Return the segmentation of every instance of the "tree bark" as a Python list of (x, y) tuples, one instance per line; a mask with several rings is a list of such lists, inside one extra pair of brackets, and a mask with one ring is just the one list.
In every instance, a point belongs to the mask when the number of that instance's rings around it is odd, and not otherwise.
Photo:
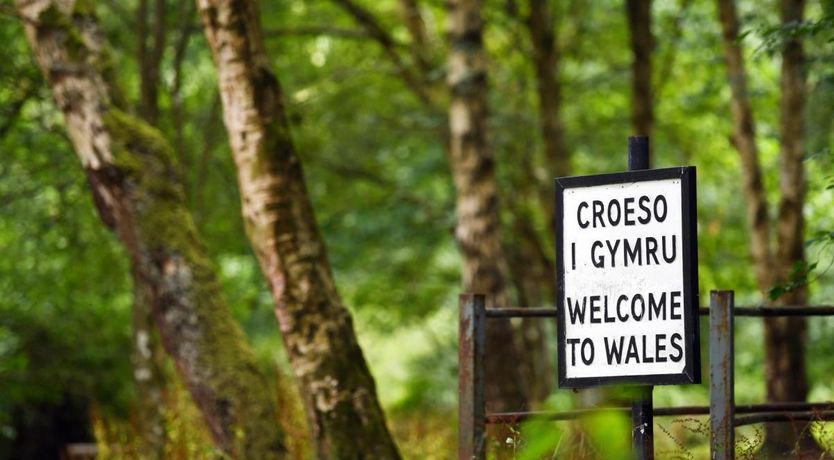
[[(804, 220), (802, 212), (805, 198), (805, 182), (803, 160), (805, 88), (803, 51), (798, 39), (788, 41), (783, 50), (781, 90), (782, 94), (781, 105), (780, 199), (777, 226), (778, 245), (774, 251), (771, 243), (768, 210), (755, 136), (754, 122), (746, 87), (746, 76), (738, 35), (739, 26), (735, 3), (731, 0), (717, 0), (732, 98), (731, 104), (734, 122), (733, 142), (741, 156), (743, 185), (751, 234), (751, 252), (759, 288), (764, 299), (775, 284), (790, 282), (794, 267), (804, 265)], [(804, 353), (807, 327), (805, 317), (765, 319), (766, 376), (768, 401), (777, 402), (806, 401), (808, 388)], [(783, 456), (794, 450), (820, 452), (807, 430), (807, 423), (768, 424), (766, 450), (774, 457)], [(782, 0), (781, 5), (782, 24), (802, 20), (803, 0)], [(785, 305), (804, 305), (807, 299), (807, 288), (801, 282), (798, 287), (788, 292), (778, 300)]]
[[(531, 208), (525, 202), (537, 203), (546, 219), (545, 235), (553, 238), (554, 207), (552, 178), (570, 175), (570, 156), (565, 140), (565, 131), (561, 116), (561, 87), (558, 76), (560, 59), (551, 4), (546, 0), (529, 0), (529, 11), (523, 22), (533, 46), (532, 60), (536, 76), (540, 131), (544, 146), (544, 157), (547, 179), (543, 181), (534, 174), (532, 151), (515, 155), (521, 174), (513, 179), (513, 194), (507, 197), (506, 204), (510, 213), (510, 243), (505, 250), (511, 271), (509, 276), (521, 306), (535, 306), (552, 305), (555, 300), (553, 274), (555, 269), (544, 238), (536, 229)], [(550, 395), (553, 385), (552, 357), (546, 345), (547, 333), (544, 322), (534, 319), (524, 319), (516, 329), (520, 339), (515, 342), (525, 352), (522, 364), (527, 394), (532, 404), (544, 401)]]
[[(559, 49), (556, 41), (555, 26), (550, 3), (546, 0), (530, 0), (530, 15), (527, 19), (527, 27), (533, 46), (533, 59), (536, 69), (536, 81), (538, 85), (539, 115), (542, 138), (544, 142), (545, 159), (548, 171), (548, 178), (569, 176), (571, 172), (570, 161), (570, 152), (565, 141), (565, 127), (562, 121), (562, 87), (559, 81)], [(547, 180), (539, 193), (544, 213), (547, 217), (548, 235), (553, 235), (555, 227), (555, 206), (553, 200), (553, 180)]]
[(159, 111), (158, 101), (161, 61), (164, 53), (167, 28), (165, 23), (166, 13), (166, 7), (165, 0), (156, 0), (154, 8), (153, 34), (149, 34), (148, 9), (148, 0), (139, 0), (137, 12), (137, 22), (138, 60), (140, 75), (140, 94), (139, 113), (152, 127), (158, 121)]
[[(562, 102), (561, 87), (559, 80), (560, 55), (556, 40), (552, 8), (547, 0), (530, 0), (530, 14), (526, 21), (534, 51), (533, 58), (537, 82), (539, 109), (540, 127), (545, 149), (545, 156), (550, 174), (557, 178), (571, 174), (570, 153), (567, 146), (561, 111)], [(553, 213), (552, 183), (548, 182), (547, 187), (548, 192), (547, 209), (551, 218)]]
[[(494, 157), (487, 138), (487, 58), (483, 47), (481, 9), (480, 0), (453, 0), (449, 2), (450, 48), (447, 82), (451, 91), (449, 156), (456, 192), (457, 221), (455, 235), (463, 257), (463, 283), (465, 291), (492, 295), (493, 307), (507, 307), (506, 261), (501, 244), (497, 188)], [(491, 320), (487, 333), (489, 356), (486, 363), (487, 386), (486, 393), (488, 404), (498, 409), (516, 409), (526, 406), (527, 401), (521, 376), (517, 365), (520, 361), (518, 352), (514, 346), (512, 329), (508, 320)]]
[(221, 295), (218, 282), (189, 213), (170, 146), (154, 128), (118, 109), (112, 102), (115, 89), (105, 78), (113, 72), (113, 62), (107, 57), (91, 3), (60, 0), (20, 0), (17, 4), (31, 47), (59, 108), (63, 112), (68, 133), (84, 169), (99, 213), (104, 223), (115, 230), (129, 253), (134, 270), (148, 288), (155, 320), (165, 347), (199, 407), (217, 445), (227, 455), (243, 458), (281, 458), (285, 453), (275, 400), (269, 384), (258, 369), (253, 355)]
[(748, 95), (745, 68), (739, 38), (739, 23), (734, 0), (717, 0), (718, 10), (722, 33), (722, 38), (731, 93), (731, 107), (733, 119), (733, 144), (740, 154), (742, 170), (742, 186), (745, 197), (748, 224), (750, 228), (750, 242), (752, 259), (760, 292), (767, 298), (767, 292), (773, 285), (771, 270), (770, 224), (768, 216), (768, 203), (766, 198), (755, 133), (755, 123)]
[(377, 399), (374, 381), (355, 336), (350, 315), (340, 299), (306, 188), (302, 168), (289, 132), (279, 82), (271, 70), (264, 47), (256, 2), (249, 0), (197, 0), (205, 31), (217, 67), (225, 121), (237, 169), (244, 221), (258, 260), (271, 288), (278, 319), (293, 369), (305, 401), (310, 424), (320, 458), (399, 458), (399, 454), (386, 425), (384, 415)]
[[(517, 188), (518, 200), (508, 196), (506, 203), (511, 215), (512, 226), (506, 252), (509, 267), (512, 271), (510, 279), (517, 293), (519, 306), (538, 307), (553, 305), (555, 296), (553, 275), (555, 271), (552, 259), (542, 246), (540, 236), (533, 225), (534, 221), (528, 210), (524, 209), (524, 202), (536, 202), (535, 190), (527, 191)], [(523, 318), (517, 330), (518, 338), (515, 343), (525, 354), (523, 361), (519, 363), (522, 367), (526, 384), (526, 392), (532, 405), (543, 402), (549, 397), (554, 387), (555, 372), (553, 367), (554, 361), (548, 347), (546, 322), (538, 318)]]
[(651, 136), (654, 121), (652, 87), (652, 69), (651, 56), (654, 44), (651, 28), (651, 0), (626, 0), (626, 6), (630, 35), (631, 46), (634, 58), (632, 69), (632, 120), (634, 135)]
[(412, 53), (423, 74), (428, 75), (433, 69), (428, 46), (428, 38), (425, 25), (418, 1), (419, 0), (399, 0), (399, 6), (403, 20), (411, 38), (411, 45)]
[(148, 459), (164, 459), (166, 437), (166, 426), (164, 413), (166, 389), (165, 360), (153, 317), (152, 298), (151, 291), (134, 270), (133, 275), (134, 300), (133, 309), (133, 379), (137, 395), (137, 407), (140, 457)]
[[(143, 458), (155, 458), (160, 459), (164, 457), (166, 438), (165, 413), (165, 395), (168, 380), (164, 370), (165, 366), (164, 351), (154, 324), (153, 315), (151, 287), (146, 285), (144, 280), (136, 271), (132, 269), (134, 299), (133, 308), (133, 378), (138, 400), (138, 428), (140, 436), (140, 453)], [(158, 89), (163, 47), (166, 27), (164, 21), (165, 9), (164, 0), (156, 0), (153, 53), (148, 54), (147, 43), (147, 0), (140, 0), (137, 15), (139, 50), (138, 60), (140, 67), (140, 89), (139, 114), (151, 127), (157, 122), (159, 112)]]
[[(802, 46), (798, 39), (791, 39), (783, 46), (781, 73), (780, 132), (780, 197), (777, 228), (776, 278), (779, 283), (790, 283), (795, 267), (805, 270), (804, 243), (805, 239), (803, 209), (805, 201), (804, 147), (805, 129), (805, 61)], [(808, 393), (807, 373), (805, 363), (805, 348), (807, 336), (807, 319), (803, 317), (767, 318), (765, 322), (767, 396), (769, 401), (805, 401)], [(811, 450), (819, 454), (819, 449), (805, 429), (805, 436), (796, 436), (807, 427), (806, 423), (791, 424), (768, 424), (767, 431), (770, 450), (781, 455), (796, 449), (804, 452)], [(780, 0), (782, 26), (803, 21), (804, 0)], [(800, 282), (797, 287), (784, 294), (779, 300), (784, 305), (804, 305), (807, 301), (807, 288), (804, 282)]]
[[(178, 30), (179, 34), (174, 45), (173, 72), (173, 83), (170, 91), (171, 109), (171, 117), (174, 129), (174, 144), (183, 169), (189, 171), (195, 159), (187, 153), (185, 145), (185, 119), (182, 89), (183, 65), (185, 60), (187, 49), (193, 33), (197, 30), (193, 25), (193, 16), (195, 12), (195, 5), (189, 1), (185, 1), (180, 7), (180, 14)], [(190, 189), (189, 185), (190, 181), (186, 178), (184, 183), (187, 193)]]

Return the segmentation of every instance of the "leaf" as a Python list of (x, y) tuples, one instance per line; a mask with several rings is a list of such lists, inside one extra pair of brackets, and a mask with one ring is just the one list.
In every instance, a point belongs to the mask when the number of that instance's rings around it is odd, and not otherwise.
[(554, 457), (565, 435), (563, 424), (550, 421), (540, 420), (534, 420), (523, 423), (521, 430), (522, 430), (522, 439), (527, 440), (518, 456), (518, 460), (535, 460)]
[(786, 293), (786, 289), (784, 285), (779, 284), (769, 289), (769, 297), (771, 301), (777, 301), (780, 297)]
[(612, 460), (627, 460), (631, 458), (631, 433), (632, 429), (629, 417), (619, 412), (599, 412), (582, 419), (582, 425), (588, 435), (595, 450), (600, 453), (600, 458)]

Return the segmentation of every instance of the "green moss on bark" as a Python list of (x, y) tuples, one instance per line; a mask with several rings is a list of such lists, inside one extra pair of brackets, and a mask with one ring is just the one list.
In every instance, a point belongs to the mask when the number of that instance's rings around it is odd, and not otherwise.
[[(186, 205), (185, 194), (171, 147), (156, 129), (123, 111), (113, 107), (105, 94), (114, 94), (117, 85), (103, 73), (100, 39), (91, 0), (82, 0), (73, 12), (64, 12), (52, 0), (40, 14), (36, 23), (25, 23), (36, 33), (32, 45), (59, 100), (71, 93), (73, 104), (59, 104), (68, 117), (83, 118), (86, 128), (70, 133), (76, 136), (95, 136), (82, 145), (95, 151), (79, 153), (94, 156), (96, 161), (86, 162), (96, 196), (107, 200), (108, 217), (129, 249), (135, 271), (149, 284), (155, 318), (168, 351), (201, 410), (219, 447), (232, 458), (283, 458), (285, 452), (272, 385), (261, 372), (241, 330), (223, 300), (215, 274)], [(62, 77), (55, 69), (72, 69), (72, 79)]]
[(158, 131), (141, 120), (115, 108), (111, 108), (104, 117), (105, 125), (111, 137), (114, 166), (132, 182), (137, 198), (137, 223), (145, 241), (152, 248), (164, 247), (178, 250), (189, 260), (204, 259), (200, 251), (194, 252), (190, 250), (197, 244), (190, 215), (185, 206), (185, 195), (180, 185), (180, 181), (171, 147)]
[(230, 314), (225, 303), (211, 263), (201, 242), (186, 206), (172, 149), (158, 131), (139, 119), (112, 107), (104, 117), (105, 125), (111, 136), (113, 163), (125, 179), (125, 183), (134, 199), (139, 238), (151, 253), (158, 254), (169, 264), (180, 266), (189, 274), (178, 288), (187, 293), (188, 298), (180, 300), (173, 322), (201, 325), (192, 329), (197, 351), (193, 356), (182, 357), (206, 378), (200, 383), (204, 390), (213, 393), (211, 399), (217, 402), (215, 421), (222, 428), (227, 444), (223, 448), (240, 458), (276, 458), (284, 452), (276, 411), (276, 399), (271, 386), (263, 377), (242, 332)]
[(62, 35), (63, 44), (69, 56), (70, 61), (85, 61), (90, 55), (90, 51), (78, 29), (72, 24), (70, 18), (59, 9), (56, 3), (50, 2), (49, 6), (39, 13), (37, 20), (38, 25), (36, 30), (38, 34), (51, 33), (58, 33)]

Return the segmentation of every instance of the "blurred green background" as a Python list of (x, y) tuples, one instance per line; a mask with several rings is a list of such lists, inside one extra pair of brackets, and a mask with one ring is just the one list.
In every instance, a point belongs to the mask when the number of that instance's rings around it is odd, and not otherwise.
[[(342, 296), (354, 314), (356, 329), (396, 436), (406, 458), (449, 458), (455, 453), (457, 390), (457, 301), (461, 260), (453, 238), (454, 192), (444, 151), (446, 119), (426, 110), (403, 85), (391, 63), (366, 35), (335, 32), (359, 30), (351, 18), (328, 1), (261, 2), (272, 66), (283, 84), (295, 138)], [(100, 223), (77, 160), (9, 2), (4, 0), (0, 12), (0, 315), (0, 457), (11, 456), (20, 432), (69, 425), (116, 448), (103, 454), (129, 456), (135, 403), (130, 356), (132, 290), (126, 254), (116, 239)], [(727, 84), (715, 4), (703, 1), (669, 0), (654, 4), (656, 130), (652, 140), (655, 166), (697, 166), (701, 299), (712, 289), (735, 289), (737, 304), (760, 303), (750, 262), (738, 155), (728, 139), (732, 131)], [(222, 122), (215, 70), (192, 3), (170, 1), (170, 45), (162, 62), (161, 127), (174, 142), (185, 170), (190, 206), (220, 275), (227, 300), (254, 345), (264, 369), (291, 387), (291, 379), (269, 294), (241, 225), (234, 170)], [(576, 175), (625, 170), (630, 121), (630, 50), (622, 1), (555, 2), (562, 55), (563, 112)], [(524, 157), (542, 157), (530, 44), (513, 0), (490, 0), (485, 3), (486, 44), (490, 58), (491, 139), (496, 153), (501, 195), (511, 195)], [(808, 200), (805, 209), (808, 237), (834, 230), (831, 147), (834, 118), (834, 28), (821, 27), (805, 36), (809, 89), (807, 139)], [(779, 57), (772, 42), (779, 20), (775, 2), (739, 1), (749, 82), (767, 188), (774, 199), (778, 183)], [(139, 86), (132, 1), (104, 1), (96, 6), (118, 63), (120, 83), (135, 99)], [(763, 402), (763, 326), (758, 319), (738, 319), (736, 339), (736, 399), (738, 403)], [(808, 366), (812, 401), (834, 400), (832, 319), (812, 319), (809, 326)], [(174, 384), (170, 396), (171, 457), (186, 458), (212, 454), (183, 388)], [(703, 418), (688, 420), (658, 419), (658, 456), (703, 459), (707, 450)], [(830, 304), (834, 294), (833, 252), (827, 243), (807, 246), (808, 260), (819, 263), (811, 282), (811, 304)], [(656, 388), (656, 406), (705, 404), (708, 400), (707, 385)], [(433, 50), (445, 57), (445, 14), (442, 0), (421, 3)], [(363, 1), (403, 43), (407, 36), (394, 0)], [(556, 424), (544, 428), (525, 427), (516, 434), (520, 452), (538, 438), (556, 439), (570, 427)], [(575, 404), (571, 392), (556, 392), (548, 406), (565, 410)], [(184, 33), (188, 42), (178, 71), (173, 46)], [(814, 21), (825, 18), (823, 5), (810, 2), (807, 17)], [(536, 206), (529, 205), (543, 235), (549, 232)], [(620, 421), (581, 421), (614, 430)], [(739, 437), (755, 440), (755, 426)], [(85, 426), (84, 413), (92, 413), (93, 426)], [(534, 174), (547, 179), (550, 172), (540, 167)], [(302, 420), (297, 403), (287, 402)]]

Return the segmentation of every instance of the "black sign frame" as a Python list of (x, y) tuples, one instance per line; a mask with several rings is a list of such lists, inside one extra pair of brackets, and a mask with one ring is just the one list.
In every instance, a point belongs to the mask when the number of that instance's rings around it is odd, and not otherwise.
[[(612, 384), (637, 384), (660, 385), (694, 384), (701, 383), (701, 359), (700, 346), (698, 260), (696, 180), (696, 168), (691, 166), (660, 169), (653, 169), (585, 176), (562, 177), (555, 179), (556, 205), (554, 222), (556, 239), (558, 367), (558, 387), (563, 388), (584, 388)], [(669, 179), (680, 179), (682, 214), (683, 316), (684, 321), (685, 365), (682, 373), (662, 374), (646, 374), (621, 376), (585, 377), (567, 378), (565, 365), (566, 347), (565, 327), (566, 323), (565, 306), (565, 260), (562, 252), (564, 221), (563, 194), (566, 189), (627, 183), (656, 181)]]

